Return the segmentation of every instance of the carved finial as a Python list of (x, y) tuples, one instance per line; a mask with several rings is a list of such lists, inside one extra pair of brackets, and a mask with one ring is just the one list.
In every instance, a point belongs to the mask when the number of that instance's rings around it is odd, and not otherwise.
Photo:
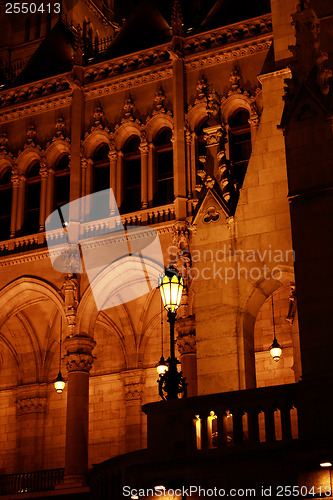
[(239, 69), (235, 66), (233, 71), (231, 72), (229, 80), (231, 85), (231, 90), (232, 92), (236, 92), (240, 90), (240, 86), (241, 76)]
[(197, 92), (196, 97), (195, 104), (201, 101), (207, 97), (208, 86), (206, 77), (203, 74), (202, 77), (198, 80), (197, 85), (197, 89), (196, 87)]
[(213, 89), (209, 92), (207, 100), (207, 114), (209, 115), (209, 119), (212, 125), (213, 124), (218, 123), (220, 122), (219, 118), (220, 106), (220, 100), (219, 96), (216, 91)]
[(56, 130), (55, 134), (57, 138), (62, 139), (64, 139), (64, 135), (65, 121), (62, 115), (59, 115), (57, 121), (55, 125), (55, 130)]
[(26, 146), (35, 146), (36, 133), (36, 129), (34, 124), (30, 124), (27, 131), (27, 135)]
[(80, 25), (79, 23), (76, 29), (76, 37), (74, 47), (75, 54), (74, 55), (74, 64), (77, 65), (82, 65), (83, 59), (83, 46), (82, 29)]
[(97, 128), (102, 129), (103, 127), (102, 118), (103, 120), (104, 113), (102, 108), (100, 104), (98, 104), (97, 107), (96, 107), (93, 115), (94, 119), (94, 123), (93, 128)]
[(166, 99), (165, 94), (162, 88), (161, 88), (156, 92), (154, 100), (154, 106), (153, 115), (157, 113), (166, 113), (166, 109), (164, 105), (165, 97)]
[(130, 94), (126, 100), (125, 98), (123, 109), (123, 117), (122, 122), (127, 121), (127, 120), (134, 121), (133, 110), (134, 106), (133, 101), (131, 96)]
[(183, 19), (182, 14), (181, 7), (178, 1), (179, 0), (174, 0), (174, 2), (172, 10), (171, 23), (173, 36), (182, 36), (183, 32), (182, 28), (183, 24)]

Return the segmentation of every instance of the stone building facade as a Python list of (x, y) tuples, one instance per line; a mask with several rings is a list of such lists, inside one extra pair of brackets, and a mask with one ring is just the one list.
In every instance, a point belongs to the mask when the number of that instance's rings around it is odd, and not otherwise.
[[(111, 187), (125, 227), (153, 227), (159, 235), (166, 267), (170, 262), (182, 272), (186, 283), (176, 325), (178, 357), (188, 382), (188, 405), (212, 394), (263, 394), (265, 398), (276, 385), (279, 397), (301, 381), (330, 379), (330, 276), (332, 247), (326, 234), (331, 222), (332, 154), (332, 90), (331, 85), (333, 8), (328, 1), (262, 0), (249, 7), (246, 2), (194, 2), (191, 9), (187, 3), (137, 2), (131, 7), (125, 2), (79, 0), (61, 3), (61, 10), (15, 17), (2, 9), (0, 115), (0, 423), (1, 435), (0, 470), (4, 477), (62, 468), (67, 492), (87, 493), (86, 476), (92, 465), (147, 447), (147, 433), (157, 437), (149, 404), (159, 401), (156, 366), (162, 352), (169, 354), (168, 328), (158, 289), (127, 303), (98, 312), (86, 273), (62, 273), (51, 267), (44, 222), (52, 212), (69, 202)], [(93, 237), (108, 226), (113, 208), (107, 205), (102, 219), (95, 220), (84, 205), (68, 221), (82, 236)], [(52, 386), (59, 369), (60, 330), (64, 336), (61, 366), (68, 382), (60, 395)], [(278, 341), (284, 350), (277, 364), (268, 351), (273, 340), (273, 320)], [(269, 424), (258, 417), (260, 443), (269, 438)], [(275, 412), (275, 442), (286, 428)], [(289, 423), (293, 439), (299, 434), (294, 412)], [(224, 424), (226, 443), (237, 435)], [(123, 268), (112, 265), (109, 272), (121, 277)], [(201, 419), (213, 427), (212, 413)], [(148, 448), (154, 449), (153, 438), (148, 436)], [(122, 279), (134, 287), (126, 273)], [(321, 330), (312, 338), (317, 324)], [(243, 421), (243, 440), (247, 428)]]

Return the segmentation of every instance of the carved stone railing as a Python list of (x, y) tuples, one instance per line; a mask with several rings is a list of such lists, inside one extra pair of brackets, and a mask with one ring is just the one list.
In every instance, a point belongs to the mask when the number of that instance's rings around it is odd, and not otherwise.
[(0, 495), (5, 495), (23, 493), (37, 492), (54, 490), (56, 485), (60, 484), (63, 480), (64, 472), (64, 468), (57, 469), (45, 470), (27, 473), (4, 475), (0, 476)]
[[(60, 245), (66, 243), (66, 237), (65, 233), (61, 228), (48, 233), (44, 232), (10, 239), (11, 240), (0, 241), (0, 257), (39, 249), (47, 246), (47, 240), (51, 240), (53, 245)], [(157, 207), (146, 209), (131, 213), (121, 215), (121, 220), (124, 227), (129, 226), (141, 226), (159, 224), (175, 220), (175, 213), (174, 204)], [(80, 229), (80, 238), (86, 239), (98, 236), (107, 233), (111, 218), (107, 218), (98, 220), (82, 223)]]

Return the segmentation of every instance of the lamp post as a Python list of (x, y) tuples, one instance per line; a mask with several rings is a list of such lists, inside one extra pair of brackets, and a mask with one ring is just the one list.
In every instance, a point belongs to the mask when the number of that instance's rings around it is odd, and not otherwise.
[(174, 330), (177, 312), (180, 303), (184, 285), (183, 280), (179, 272), (171, 265), (166, 270), (164, 275), (159, 279), (159, 289), (161, 294), (163, 305), (167, 312), (168, 321), (170, 325), (170, 356), (164, 365), (161, 358), (158, 368), (159, 378), (158, 382), (159, 388), (159, 394), (163, 400), (177, 399), (179, 395), (187, 396), (187, 384), (185, 379), (182, 375), (181, 370), (179, 373), (177, 366), (179, 363), (175, 355), (175, 339)]
[(57, 377), (54, 382), (54, 386), (57, 393), (61, 394), (62, 393), (65, 386), (65, 381), (62, 375), (61, 370), (61, 356), (62, 336), (62, 316), (60, 316), (60, 331), (59, 350), (59, 371)]

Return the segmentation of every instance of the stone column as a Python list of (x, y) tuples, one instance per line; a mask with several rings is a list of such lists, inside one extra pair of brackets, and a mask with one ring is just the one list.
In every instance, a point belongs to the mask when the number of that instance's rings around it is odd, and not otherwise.
[(141, 143), (139, 148), (141, 152), (141, 203), (142, 209), (148, 208), (148, 160), (149, 146), (146, 140)]
[[(108, 156), (110, 161), (110, 189), (112, 189), (115, 199), (116, 197), (117, 183), (117, 164), (118, 154), (115, 148), (109, 150)], [(115, 211), (115, 207), (112, 207), (112, 204), (110, 204), (110, 216), (114, 215)]]
[(143, 445), (142, 440), (142, 375), (142, 369), (127, 370), (121, 374), (123, 382), (124, 392), (126, 404), (126, 452), (129, 452), (142, 449)]
[(148, 202), (149, 206), (153, 206), (154, 197), (156, 186), (156, 172), (154, 172), (154, 167), (155, 161), (154, 157), (155, 153), (155, 148), (153, 143), (149, 143), (148, 162)]
[(115, 195), (117, 204), (120, 209), (122, 203), (123, 197), (123, 174), (122, 176), (123, 168), (123, 155), (122, 151), (119, 151), (118, 154), (117, 162), (116, 177), (116, 191)]
[(46, 208), (47, 183), (48, 175), (48, 170), (46, 164), (42, 161), (41, 165), (39, 173), (40, 173), (41, 178), (41, 182), (40, 205), (39, 228), (40, 232), (45, 230)]
[(18, 198), (18, 194), (19, 190), (20, 178), (18, 174), (17, 173), (13, 173), (11, 177), (12, 187), (12, 200), (11, 215), (10, 236), (11, 238), (14, 237), (17, 229), (17, 220)]
[(64, 342), (66, 366), (68, 371), (67, 394), (66, 444), (65, 459), (65, 474), (64, 481), (65, 485), (71, 486), (75, 485), (82, 486), (86, 484), (86, 477), (88, 470), (88, 431), (89, 409), (89, 372), (92, 366), (93, 360), (92, 351), (96, 343), (91, 337), (83, 335), (79, 335), (71, 337), (67, 337)]
[[(87, 194), (87, 175), (88, 161), (86, 157), (81, 158), (81, 193), (83, 199)], [(84, 200), (81, 200), (81, 220), (84, 221), (86, 213), (85, 208), (85, 204)]]
[(187, 175), (187, 194), (189, 198), (192, 198), (192, 184), (193, 186), (192, 175), (193, 175), (192, 168), (191, 148), (192, 136), (191, 131), (187, 130), (185, 135), (186, 141), (186, 153)]
[(26, 183), (26, 179), (24, 175), (21, 175), (19, 184), (18, 201), (17, 216), (16, 229), (19, 230), (23, 227), (22, 226), (24, 219), (25, 191)]
[(187, 393), (189, 397), (197, 395), (197, 370), (196, 347), (195, 320), (193, 315), (185, 318), (181, 318), (176, 321), (177, 337), (177, 344), (180, 357), (182, 371), (188, 385), (187, 389)]
[(54, 204), (55, 184), (55, 174), (54, 169), (50, 168), (48, 170), (47, 186), (46, 205), (46, 211), (45, 216), (46, 218), (50, 215), (54, 208)]

